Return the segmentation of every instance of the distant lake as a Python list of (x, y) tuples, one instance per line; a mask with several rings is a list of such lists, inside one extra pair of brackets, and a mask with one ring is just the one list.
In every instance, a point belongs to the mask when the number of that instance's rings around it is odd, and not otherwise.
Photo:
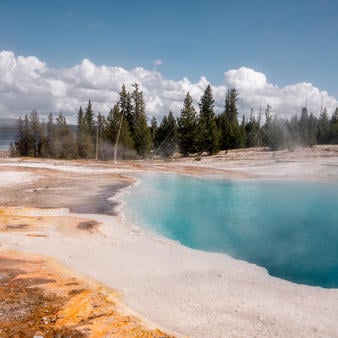
[(0, 128), (0, 151), (8, 151), (9, 147), (11, 142), (14, 143), (17, 133), (16, 129), (12, 128)]
[(208, 251), (226, 253), (234, 257), (265, 267), (271, 275), (298, 283), (327, 287), (338, 288), (338, 183), (331, 184), (303, 182), (207, 179), (171, 174), (146, 173), (139, 175), (140, 182), (131, 188), (129, 193), (122, 194), (122, 199), (127, 203), (123, 211), (129, 221), (180, 242), (184, 245), (197, 249)]
[(8, 151), (9, 149), (10, 143), (13, 142), (14, 144), (14, 140), (4, 140), (0, 139), (0, 151)]

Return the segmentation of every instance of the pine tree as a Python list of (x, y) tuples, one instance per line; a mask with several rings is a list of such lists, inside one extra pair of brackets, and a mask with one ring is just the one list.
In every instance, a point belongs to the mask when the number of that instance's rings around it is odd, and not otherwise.
[(240, 125), (239, 124), (238, 132), (238, 136), (237, 147), (240, 148), (244, 148), (246, 145), (246, 141), (247, 137), (246, 132), (246, 119), (244, 114), (242, 117), (242, 121)]
[(28, 116), (29, 115), (25, 115), (24, 124), (24, 128), (23, 132), (24, 138), (23, 140), (24, 144), (24, 151), (23, 156), (34, 156), (35, 143), (34, 140), (32, 133), (31, 126)]
[(146, 157), (150, 150), (151, 144), (151, 138), (150, 131), (147, 125), (147, 121), (145, 111), (145, 105), (142, 91), (139, 91), (138, 85), (134, 83), (134, 90), (131, 95), (133, 102), (134, 111), (133, 112), (134, 130), (131, 132), (134, 142), (135, 149), (142, 158)]
[(228, 90), (225, 100), (225, 110), (220, 116), (218, 120), (221, 133), (221, 148), (225, 150), (243, 147), (245, 142), (243, 134), (244, 130), (241, 131), (238, 122), (238, 112), (237, 105), (238, 95), (237, 90), (233, 88)]
[(128, 122), (129, 129), (132, 136), (134, 135), (135, 123), (133, 109), (132, 100), (131, 96), (129, 92), (128, 93), (124, 84), (122, 86), (121, 92), (119, 93), (120, 97), (119, 102), (119, 107), (124, 119)]
[(330, 122), (330, 142), (334, 144), (338, 144), (338, 107), (337, 107), (332, 115)]
[(94, 116), (94, 112), (92, 106), (91, 100), (89, 100), (83, 116), (84, 122), (87, 129), (88, 134), (93, 137), (94, 140), (96, 133), (96, 132)]
[(77, 127), (78, 133), (80, 133), (84, 131), (85, 127), (84, 113), (81, 105), (78, 112), (77, 121)]
[(156, 117), (153, 116), (151, 120), (150, 131), (152, 143), (152, 150), (156, 151), (154, 150), (156, 149), (158, 145), (156, 143), (156, 137), (158, 129), (158, 127)]
[(193, 101), (191, 96), (189, 92), (187, 92), (180, 115), (178, 119), (178, 124), (179, 144), (180, 150), (183, 155), (187, 156), (192, 153), (196, 153), (197, 141), (197, 117), (195, 109), (193, 106)]
[(301, 116), (299, 122), (299, 128), (301, 140), (302, 145), (309, 145), (310, 141), (309, 128), (309, 118), (308, 111), (306, 107), (303, 107), (302, 109)]
[(56, 120), (56, 124), (55, 128), (56, 134), (56, 139), (55, 150), (56, 158), (69, 159), (73, 159), (77, 157), (77, 151), (73, 132), (72, 132), (67, 124), (65, 116), (60, 112)]
[(329, 136), (330, 130), (330, 124), (329, 119), (326, 108), (324, 108), (320, 115), (318, 125), (318, 131), (317, 136), (319, 145), (320, 144), (328, 144), (329, 142), (330, 134)]
[(44, 125), (41, 124), (39, 120), (38, 114), (36, 111), (32, 111), (29, 115), (25, 115), (24, 121), (19, 117), (18, 124), (18, 136), (15, 142), (15, 151), (18, 155), (23, 156), (38, 157), (42, 156), (46, 156), (46, 150), (45, 152), (47, 142), (46, 141), (45, 130)]
[(118, 104), (115, 104), (108, 114), (106, 120), (106, 126), (104, 132), (104, 139), (111, 144), (115, 143), (118, 127), (118, 123), (116, 115), (117, 116), (121, 116), (119, 106)]
[(157, 132), (157, 142), (159, 145), (156, 154), (160, 155), (164, 157), (169, 157), (173, 156), (177, 149), (177, 124), (172, 112), (170, 111), (167, 116), (164, 116), (160, 125)]
[(299, 143), (299, 124), (297, 115), (294, 115), (288, 124), (289, 138), (288, 146), (289, 150), (293, 150), (295, 147), (295, 145)]
[(26, 156), (25, 153), (26, 152), (25, 139), (24, 122), (20, 116), (17, 122), (17, 133), (16, 140), (14, 144), (15, 148), (15, 153), (19, 156)]
[(31, 133), (32, 133), (33, 143), (32, 148), (33, 146), (33, 156), (36, 157), (40, 157), (42, 142), (43, 135), (42, 133), (42, 129), (40, 124), (39, 117), (37, 111), (32, 111), (30, 114), (29, 118)]
[(87, 134), (88, 134), (84, 117), (84, 113), (82, 108), (81, 105), (78, 112), (77, 121), (77, 144), (78, 154), (80, 158), (88, 158), (87, 148), (86, 138), (87, 140)]
[(255, 147), (260, 145), (260, 129), (259, 122), (257, 121), (252, 108), (251, 108), (251, 112), (249, 122), (245, 124), (246, 138), (246, 146), (249, 147)]
[(308, 131), (309, 135), (308, 140), (307, 146), (308, 145), (311, 147), (317, 144), (317, 135), (318, 123), (318, 119), (311, 113), (309, 117), (308, 124)]
[(117, 157), (120, 159), (126, 159), (135, 157), (133, 142), (130, 132), (129, 127), (128, 121), (122, 117), (122, 112), (119, 107), (119, 104), (115, 104), (113, 108), (109, 113), (106, 119), (106, 125), (104, 134), (104, 138), (106, 142), (103, 152), (105, 158), (113, 158), (114, 154), (114, 148), (116, 144), (118, 132), (120, 126), (121, 120), (122, 122), (118, 143)]
[(100, 112), (97, 116), (96, 127), (96, 139), (95, 143), (96, 147), (96, 157), (95, 155), (96, 160), (100, 159), (104, 159), (104, 156), (103, 149), (101, 146), (102, 140), (103, 142), (105, 125), (106, 123), (105, 118)]
[(77, 138), (77, 142), (78, 154), (80, 158), (88, 159), (94, 157), (95, 151), (95, 147), (94, 147), (96, 135), (94, 115), (90, 99), (84, 113), (81, 106), (78, 113)]
[(271, 112), (272, 107), (268, 104), (265, 110), (265, 123), (262, 129), (263, 135), (262, 134), (262, 139), (264, 146), (271, 146), (271, 137), (273, 127), (272, 124), (273, 120)]
[(47, 128), (47, 138), (48, 156), (51, 158), (56, 158), (56, 140), (57, 142), (56, 128), (53, 117), (53, 115), (51, 112), (48, 117)]
[(208, 85), (202, 97), (199, 105), (200, 109), (199, 119), (198, 124), (198, 148), (199, 154), (206, 151), (209, 155), (216, 154), (219, 150), (219, 132), (217, 127), (215, 114), (214, 111), (214, 101), (212, 93), (211, 87), (212, 86)]

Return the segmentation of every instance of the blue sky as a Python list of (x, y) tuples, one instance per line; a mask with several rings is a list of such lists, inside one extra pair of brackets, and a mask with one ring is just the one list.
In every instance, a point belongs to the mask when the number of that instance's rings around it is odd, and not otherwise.
[[(52, 69), (69, 68), (79, 64), (86, 58), (96, 65), (118, 66), (128, 70), (141, 67), (150, 71), (155, 69), (162, 74), (164, 78), (176, 81), (186, 77), (193, 83), (198, 81), (203, 75), (215, 86), (224, 85), (224, 72), (244, 66), (264, 74), (270, 84), (282, 87), (298, 83), (307, 82), (334, 97), (338, 98), (337, 75), (338, 45), (338, 25), (336, 17), (338, 10), (338, 1), (322, 0), (293, 1), (285, 0), (220, 1), (180, 0), (109, 1), (67, 0), (51, 1), (33, 0), (29, 1), (9, 0), (1, 0), (0, 5), (0, 50), (12, 51), (17, 56), (34, 56), (48, 65)], [(156, 66), (154, 60), (160, 60)]]

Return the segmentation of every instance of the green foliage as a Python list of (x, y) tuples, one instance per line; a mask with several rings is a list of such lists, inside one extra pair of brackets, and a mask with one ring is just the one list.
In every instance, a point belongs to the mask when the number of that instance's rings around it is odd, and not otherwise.
[(47, 141), (48, 153), (48, 157), (53, 158), (57, 158), (57, 148), (56, 150), (57, 144), (57, 139), (58, 137), (55, 124), (54, 122), (54, 118), (52, 113), (50, 113), (48, 117), (48, 120), (46, 128), (47, 130)]
[(122, 86), (119, 99), (110, 111), (106, 117), (100, 113), (95, 116), (90, 99), (84, 111), (80, 106), (77, 116), (77, 125), (76, 134), (67, 124), (65, 116), (61, 113), (54, 119), (53, 113), (49, 114), (47, 121), (40, 121), (36, 111), (19, 118), (17, 124), (17, 139), (11, 146), (11, 156), (24, 156), (58, 158), (76, 158), (109, 160), (113, 157), (118, 138), (117, 153), (119, 159), (146, 158), (152, 149), (154, 154), (169, 158), (179, 150), (184, 157), (197, 152), (199, 160), (202, 153), (206, 152), (210, 155), (215, 154), (221, 149), (225, 150), (245, 147), (267, 146), (274, 150), (287, 149), (292, 150), (296, 145), (311, 146), (317, 144), (338, 143), (338, 107), (333, 113), (330, 120), (326, 108), (321, 111), (319, 118), (308, 112), (306, 106), (302, 110), (300, 116), (295, 115), (288, 119), (282, 119), (273, 115), (272, 108), (268, 103), (265, 112), (265, 124), (261, 126), (261, 112), (257, 118), (252, 109), (248, 121), (243, 114), (241, 124), (238, 123), (238, 110), (237, 106), (238, 94), (235, 88), (230, 88), (226, 94), (224, 111), (216, 117), (214, 109), (214, 101), (210, 84), (207, 86), (199, 104), (200, 112), (197, 116), (189, 91), (186, 95), (179, 117), (175, 119), (174, 114), (170, 112), (164, 116), (159, 127), (154, 116), (149, 127), (147, 123), (146, 110), (143, 94), (138, 85), (134, 84), (132, 93), (128, 92), (125, 85)]
[(15, 143), (14, 142), (15, 154), (18, 156), (27, 156), (26, 145), (25, 138), (26, 136), (24, 128), (24, 122), (20, 116), (17, 122), (17, 137)]
[(193, 106), (193, 102), (192, 98), (188, 92), (184, 100), (183, 107), (181, 110), (180, 116), (178, 119), (178, 136), (179, 147), (181, 152), (184, 156), (188, 156), (188, 155), (196, 152), (197, 148), (197, 135), (198, 131), (197, 129), (198, 121), (196, 111)]
[(225, 150), (239, 148), (245, 146), (245, 124), (241, 128), (238, 123), (238, 111), (237, 106), (238, 94), (235, 88), (230, 88), (227, 93), (225, 100), (225, 108), (222, 114), (219, 115), (218, 120), (218, 124), (220, 129), (221, 135), (221, 149)]
[(131, 96), (129, 92), (128, 93), (124, 84), (123, 84), (121, 89), (119, 103), (119, 107), (124, 119), (127, 121), (131, 135), (133, 135), (135, 126), (134, 116)]
[(55, 133), (56, 135), (54, 148), (55, 152), (55, 156), (53, 156), (57, 158), (70, 159), (77, 158), (77, 149), (74, 134), (71, 130), (67, 124), (66, 119), (61, 112), (56, 119)]
[(115, 104), (113, 108), (109, 112), (106, 119), (106, 122), (104, 130), (104, 140), (113, 143), (116, 141), (117, 134), (119, 126), (119, 122), (121, 118), (122, 114), (119, 108), (119, 104)]
[(133, 104), (133, 120), (132, 118), (133, 124), (132, 135), (136, 152), (143, 158), (147, 157), (150, 151), (151, 145), (151, 136), (150, 131), (147, 125), (147, 121), (145, 111), (145, 105), (142, 91), (139, 91), (138, 85), (134, 83), (134, 90), (131, 95)]
[(98, 113), (96, 123), (96, 129), (95, 152), (95, 156), (96, 160), (100, 159), (104, 159), (104, 154), (102, 145), (104, 136), (104, 130), (106, 123), (105, 117), (100, 113)]
[(317, 138), (319, 144), (325, 144), (329, 143), (330, 135), (330, 124), (329, 119), (326, 108), (324, 108), (320, 115), (318, 123), (318, 127)]
[(199, 105), (200, 109), (200, 113), (199, 117), (198, 126), (197, 149), (199, 153), (206, 152), (210, 155), (216, 154), (219, 150), (219, 142), (220, 136), (218, 128), (216, 122), (216, 116), (214, 110), (214, 101), (212, 93), (211, 87), (212, 86), (208, 85), (205, 91), (203, 96), (201, 97), (201, 101)]
[(40, 124), (38, 114), (36, 111), (32, 111), (29, 115), (25, 115), (24, 121), (20, 117), (18, 121), (18, 135), (14, 145), (15, 149), (14, 153), (18, 154), (18, 156), (23, 156), (40, 157), (45, 156), (46, 139), (45, 135), (45, 131), (42, 124)]
[(308, 136), (307, 145), (311, 147), (317, 144), (317, 137), (318, 121), (312, 112), (309, 117), (308, 124)]
[(151, 146), (152, 149), (154, 152), (158, 145), (156, 143), (156, 138), (158, 129), (156, 117), (152, 117), (151, 122), (150, 128), (151, 142)]
[(276, 118), (272, 119), (271, 106), (268, 105), (266, 112), (266, 124), (261, 128), (263, 137), (262, 139), (263, 145), (268, 146), (273, 150), (277, 150), (287, 148), (291, 150), (297, 145), (306, 146), (312, 146), (318, 143), (326, 143), (330, 141), (330, 137), (328, 132), (329, 128), (329, 122), (325, 108), (322, 112), (319, 119), (315, 117), (313, 113), (309, 115), (306, 107), (302, 108), (301, 117), (298, 119), (297, 115), (293, 116), (290, 120), (284, 120)]
[(90, 99), (84, 113), (81, 106), (78, 113), (77, 139), (78, 154), (80, 158), (88, 159), (96, 157), (95, 156), (96, 130), (93, 110), (91, 101)]
[(168, 115), (163, 117), (162, 121), (157, 131), (157, 137), (156, 142), (159, 146), (155, 152), (155, 155), (160, 155), (167, 158), (173, 156), (177, 149), (177, 143), (178, 139), (177, 130), (177, 124), (172, 112), (170, 111)]
[(118, 149), (117, 154), (119, 159), (134, 158), (135, 156), (133, 139), (132, 139), (129, 127), (128, 121), (122, 116), (122, 112), (118, 103), (110, 110), (110, 111), (105, 121), (105, 127), (103, 131), (103, 143), (101, 147), (103, 155), (102, 156), (103, 159), (112, 159), (113, 157), (114, 148), (116, 144), (118, 133), (120, 127), (120, 123), (122, 123), (118, 143)]
[(96, 133), (95, 123), (94, 116), (94, 112), (92, 106), (91, 99), (90, 101), (89, 99), (88, 104), (85, 110), (83, 118), (84, 126), (85, 129), (87, 134), (88, 134), (94, 138)]
[(338, 109), (337, 107), (335, 111), (332, 115), (330, 122), (330, 139), (331, 143), (338, 144)]
[(92, 139), (89, 134), (84, 115), (82, 108), (81, 106), (78, 113), (77, 139), (77, 144), (78, 154), (80, 158), (83, 158), (88, 159), (93, 153), (93, 143)]
[(24, 122), (21, 117), (18, 120), (18, 136), (15, 142), (13, 152), (18, 156), (46, 157), (59, 158), (66, 158), (68, 159), (77, 157), (77, 148), (75, 142), (74, 134), (67, 125), (66, 120), (62, 113), (60, 113), (56, 120), (56, 125), (54, 122), (52, 113), (49, 115), (47, 124), (40, 122), (38, 112), (34, 111), (29, 115), (25, 115)]
[(301, 117), (299, 121), (299, 127), (298, 127), (300, 134), (300, 138), (303, 145), (307, 145), (309, 142), (310, 137), (309, 132), (309, 119), (308, 112), (306, 107), (304, 107), (303, 109), (302, 107)]
[(257, 121), (252, 109), (251, 111), (250, 118), (249, 122), (244, 124), (246, 138), (245, 141), (245, 146), (248, 147), (256, 147), (261, 145), (261, 131), (259, 118)]

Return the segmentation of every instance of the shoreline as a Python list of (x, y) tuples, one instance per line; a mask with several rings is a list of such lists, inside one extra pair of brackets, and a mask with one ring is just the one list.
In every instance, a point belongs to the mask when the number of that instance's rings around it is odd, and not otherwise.
[[(288, 336), (313, 337), (325, 335), (332, 336), (338, 332), (336, 317), (338, 310), (338, 290), (299, 285), (270, 276), (265, 269), (243, 261), (236, 260), (225, 254), (209, 253), (188, 248), (174, 241), (126, 223), (121, 215), (77, 214), (53, 209), (54, 213), (40, 228), (13, 231), (9, 233), (1, 233), (1, 250), (8, 249), (41, 254), (56, 258), (62, 264), (82, 275), (87, 276), (122, 293), (123, 301), (131, 311), (162, 330), (181, 336), (203, 337), (208, 336)], [(148, 163), (127, 164), (123, 163), (116, 168), (103, 164), (101, 168), (106, 168), (107, 172), (101, 172), (106, 179), (106, 174), (131, 175), (139, 170), (160, 170), (172, 170), (177, 173), (196, 172), (196, 168), (192, 170), (186, 163), (161, 163), (157, 162), (155, 166)], [(76, 230), (68, 231), (71, 221), (81, 219), (94, 219), (100, 225), (97, 232), (85, 233)], [(289, 166), (281, 167), (277, 162), (275, 175), (281, 179)], [(257, 170), (253, 162), (251, 167), (244, 168), (244, 173), (257, 175), (257, 171), (249, 172), (253, 168)], [(36, 223), (39, 217), (44, 219), (43, 212), (36, 209)], [(28, 232), (47, 236), (43, 237), (26, 236)], [(25, 216), (24, 210), (18, 207), (20, 218)], [(317, 172), (323, 167), (321, 162), (313, 170)], [(236, 169), (237, 163), (233, 162), (227, 166)], [(338, 160), (335, 156), (331, 162), (338, 166)], [(218, 171), (219, 163), (215, 160), (214, 166)], [(204, 164), (199, 170), (207, 173)], [(11, 166), (15, 167), (15, 161), (9, 161)], [(58, 225), (57, 221), (65, 221), (65, 224)], [(260, 176), (266, 175), (265, 167)], [(84, 175), (91, 175), (87, 168)], [(77, 171), (74, 165), (70, 172)], [(101, 259), (110, 256), (111, 260)], [(72, 163), (65, 162), (70, 168)], [(118, 199), (119, 193), (113, 197)]]

